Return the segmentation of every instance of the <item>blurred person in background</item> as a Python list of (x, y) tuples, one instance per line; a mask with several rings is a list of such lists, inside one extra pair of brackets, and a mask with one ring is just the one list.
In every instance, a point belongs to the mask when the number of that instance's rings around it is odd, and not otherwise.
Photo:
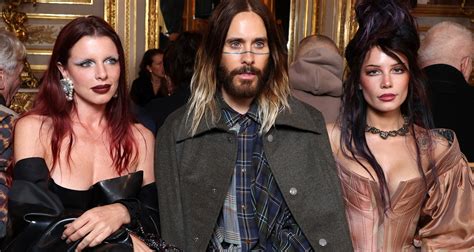
[(152, 99), (158, 97), (163, 97), (169, 95), (168, 82), (166, 78), (164, 69), (163, 64), (163, 58), (164, 52), (160, 49), (150, 49), (145, 52), (139, 68), (139, 77), (133, 81), (130, 92), (131, 100), (136, 104), (143, 107)]
[(292, 95), (298, 99), (314, 107), (322, 112), (326, 123), (331, 123), (335, 121), (339, 113), (341, 103), (343, 68), (343, 59), (339, 52), (337, 46), (329, 37), (322, 35), (311, 35), (304, 38), (300, 43), (296, 53), (295, 59), (291, 64), (289, 68), (289, 76)]
[(449, 21), (444, 21), (433, 26), (426, 32), (418, 52), (420, 64), (428, 80), (428, 88), (431, 102), (431, 106), (435, 127), (452, 129), (456, 133), (462, 151), (470, 162), (474, 162), (474, 128), (473, 124), (469, 122), (474, 106), (474, 86), (470, 85), (469, 81), (472, 71), (472, 62), (474, 55), (474, 45), (472, 33), (469, 29), (460, 24)]
[(159, 129), (166, 119), (168, 115), (186, 103), (190, 96), (190, 84), (192, 76), (194, 72), (194, 64), (197, 51), (201, 41), (202, 35), (197, 32), (182, 32), (173, 43), (169, 45), (164, 54), (164, 67), (166, 75), (168, 76), (170, 81), (175, 87), (173, 94), (165, 97), (158, 97), (151, 100), (146, 104), (145, 109), (149, 116), (153, 119), (156, 124), (157, 129)]
[(24, 46), (14, 34), (4, 30), (0, 30), (0, 121), (1, 125), (0, 132), (0, 239), (4, 238), (6, 233), (7, 213), (7, 197), (8, 191), (6, 170), (10, 163), (12, 158), (12, 151), (13, 147), (12, 142), (12, 131), (17, 113), (9, 108), (10, 105), (21, 84), (21, 80), (20, 76), (23, 68), (26, 57), (26, 50)]

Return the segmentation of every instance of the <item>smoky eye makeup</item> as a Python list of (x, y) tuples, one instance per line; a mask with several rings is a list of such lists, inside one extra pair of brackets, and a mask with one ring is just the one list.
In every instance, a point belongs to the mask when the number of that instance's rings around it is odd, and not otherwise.
[(93, 65), (94, 63), (94, 61), (89, 59), (85, 59), (87, 60), (78, 61), (80, 62), (74, 63), (74, 64), (81, 67), (88, 67)]
[(381, 70), (371, 67), (368, 68), (364, 70), (365, 75), (369, 76), (373, 76), (378, 74), (380, 71)]
[(118, 57), (109, 57), (105, 59), (104, 62), (104, 63), (113, 65), (118, 63)]

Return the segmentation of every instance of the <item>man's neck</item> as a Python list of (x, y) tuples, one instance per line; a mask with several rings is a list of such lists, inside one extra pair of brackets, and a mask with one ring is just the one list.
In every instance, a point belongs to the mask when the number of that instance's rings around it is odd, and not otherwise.
[(225, 102), (234, 110), (240, 114), (246, 114), (250, 108), (251, 105), (254, 99), (254, 97), (250, 98), (239, 98), (233, 97), (228, 94), (224, 91), (222, 91), (222, 96)]

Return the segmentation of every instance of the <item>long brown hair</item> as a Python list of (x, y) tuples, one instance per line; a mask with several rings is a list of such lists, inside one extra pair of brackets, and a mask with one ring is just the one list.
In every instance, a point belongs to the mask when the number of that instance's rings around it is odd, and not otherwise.
[(273, 125), (280, 110), (284, 108), (289, 108), (288, 102), (288, 98), (290, 91), (288, 81), (287, 50), (284, 45), (281, 32), (277, 27), (276, 23), (272, 16), (264, 4), (259, 0), (227, 0), (220, 3), (214, 11), (209, 21), (208, 28), (197, 54), (195, 70), (191, 83), (191, 87), (192, 95), (189, 102), (188, 118), (191, 119), (191, 127), (190, 132), (194, 135), (200, 122), (207, 113), (211, 113), (212, 123), (216, 123), (220, 115), (214, 98), (218, 89), (217, 73), (219, 68), (222, 56), (222, 52), (227, 32), (234, 17), (241, 12), (253, 12), (262, 18), (267, 32), (269, 48), (270, 48), (270, 58), (268, 68), (268, 80), (263, 91), (257, 99), (259, 110), (258, 112), (262, 122), (261, 132), (268, 132)]

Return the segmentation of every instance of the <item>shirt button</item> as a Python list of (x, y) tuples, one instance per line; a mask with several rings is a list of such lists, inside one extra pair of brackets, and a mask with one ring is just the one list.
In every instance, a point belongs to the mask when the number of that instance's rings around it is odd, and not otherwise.
[(246, 206), (245, 205), (241, 205), (241, 208), (245, 210)]
[(319, 240), (319, 245), (323, 247), (327, 245), (327, 243), (326, 239), (322, 239), (324, 238), (320, 239)]
[(289, 193), (294, 196), (295, 195), (297, 194), (297, 189), (295, 187), (291, 187), (293, 188), (290, 188)]
[(197, 243), (199, 240), (199, 238), (198, 237), (194, 237), (193, 240), (193, 241)]
[(244, 169), (243, 167), (241, 170), (242, 173), (245, 173), (246, 171), (245, 167)]
[(216, 188), (212, 188), (211, 190), (214, 195), (217, 191), (217, 189)]
[(233, 142), (233, 138), (230, 136), (228, 137), (227, 138), (228, 142), (231, 143)]
[(268, 143), (269, 142), (273, 142), (274, 139), (273, 134), (272, 136), (271, 134), (267, 136)]

